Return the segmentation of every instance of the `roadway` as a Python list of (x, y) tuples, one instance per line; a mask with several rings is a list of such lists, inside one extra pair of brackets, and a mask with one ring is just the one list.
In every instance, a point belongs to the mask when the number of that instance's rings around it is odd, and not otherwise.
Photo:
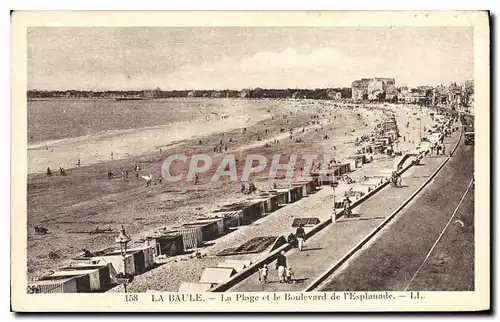
[[(474, 145), (463, 145), (463, 138), (458, 149), (448, 163), (426, 187), (371, 241), (318, 287), (317, 290), (328, 291), (397, 291), (410, 290), (433, 291), (474, 291), (474, 187), (471, 183), (474, 169)], [(467, 122), (472, 122), (468, 117)]]

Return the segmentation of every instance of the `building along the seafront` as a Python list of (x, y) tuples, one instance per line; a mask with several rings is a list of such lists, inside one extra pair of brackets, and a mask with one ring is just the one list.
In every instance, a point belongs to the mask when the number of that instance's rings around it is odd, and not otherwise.
[(373, 101), (374, 100), (391, 100), (396, 96), (395, 82), (395, 78), (363, 78), (363, 79), (354, 81), (351, 86), (352, 90), (352, 99), (356, 101), (367, 100)]

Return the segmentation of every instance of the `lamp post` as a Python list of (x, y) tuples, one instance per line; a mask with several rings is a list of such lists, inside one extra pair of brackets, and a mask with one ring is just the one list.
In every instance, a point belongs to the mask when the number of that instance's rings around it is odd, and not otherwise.
[(123, 261), (123, 273), (124, 281), (123, 279), (124, 290), (125, 294), (127, 291), (127, 287), (128, 279), (126, 269), (126, 259), (127, 245), (131, 240), (131, 239), (125, 232), (124, 226), (122, 225), (119, 236), (116, 238), (115, 242), (120, 244), (120, 249)]
[(333, 190), (333, 208), (332, 223), (335, 223), (336, 221), (336, 207), (335, 192), (335, 188), (339, 185), (334, 176), (334, 179), (331, 184), (331, 186)]
[(421, 144), (422, 140), (422, 107), (420, 104), (419, 110), (420, 108), (419, 124), (419, 141)]

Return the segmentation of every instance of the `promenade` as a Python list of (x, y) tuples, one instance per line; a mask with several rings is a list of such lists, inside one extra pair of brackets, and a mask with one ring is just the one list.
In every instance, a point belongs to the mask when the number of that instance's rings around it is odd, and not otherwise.
[[(283, 291), (302, 291), (315, 279), (342, 257), (382, 222), (424, 183), (447, 157), (446, 155), (433, 155), (423, 159), (421, 165), (412, 167), (403, 174), (402, 187), (398, 188), (386, 187), (354, 209), (352, 218), (341, 218), (306, 241), (305, 246), (302, 252), (294, 249), (286, 253), (288, 265), (294, 271), (293, 284), (279, 283), (276, 269), (273, 262), (270, 266), (270, 270), (267, 285), (258, 281), (258, 273), (254, 274), (229, 290), (233, 292), (262, 291), (276, 292)], [(444, 138), (447, 154), (453, 148), (459, 136), (459, 132), (454, 132), (451, 137)], [(326, 208), (319, 205), (314, 210), (315, 216), (324, 217), (317, 212), (330, 211)]]

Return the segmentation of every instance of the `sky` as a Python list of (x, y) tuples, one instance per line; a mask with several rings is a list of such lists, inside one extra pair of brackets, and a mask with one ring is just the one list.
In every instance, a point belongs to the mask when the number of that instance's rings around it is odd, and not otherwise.
[(89, 28), (75, 27), (71, 28), (45, 27), (28, 29), (27, 47), (28, 89), (49, 90), (131, 90), (160, 88), (164, 90), (271, 88), (312, 88), (349, 87), (355, 79), (374, 77), (394, 77), (397, 85), (413, 86), (448, 84), (455, 81), (460, 83), (473, 78), (473, 45), (472, 28), (462, 27), (275, 27), (173, 28), (158, 27), (138, 28), (111, 27)]

